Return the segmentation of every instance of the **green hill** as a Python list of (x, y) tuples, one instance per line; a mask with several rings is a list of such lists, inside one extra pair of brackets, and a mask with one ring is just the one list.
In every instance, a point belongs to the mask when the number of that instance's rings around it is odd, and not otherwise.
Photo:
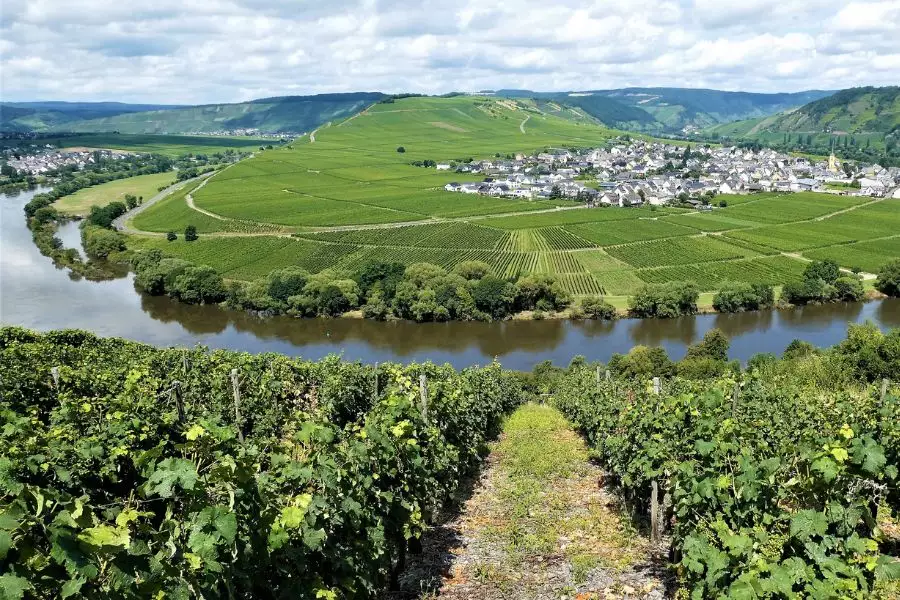
[(117, 102), (68, 102), (51, 101), (47, 102), (8, 102), (0, 103), (0, 131), (20, 132), (60, 130), (80, 121), (110, 117), (131, 113), (155, 110), (160, 111), (181, 108), (177, 106), (146, 104), (129, 104)]
[(177, 109), (125, 114), (99, 119), (78, 122), (71, 125), (72, 130), (81, 132), (168, 133), (213, 132), (241, 129), (256, 129), (263, 133), (296, 132), (308, 131), (329, 121), (343, 120), (385, 97), (382, 93), (350, 93), (346, 94), (326, 94), (311, 96), (296, 96), (269, 98), (234, 104), (215, 104)]
[(900, 86), (878, 88), (866, 87), (847, 89), (797, 108), (766, 117), (740, 121), (710, 127), (703, 132), (708, 138), (744, 142), (757, 142), (816, 153), (828, 153), (833, 147), (838, 154), (852, 159), (877, 160), (891, 164), (900, 160), (899, 140), (900, 136)]
[(885, 135), (894, 131), (900, 126), (900, 86), (879, 88), (869, 87), (847, 89), (828, 97), (812, 102), (794, 110), (790, 110), (765, 118), (727, 124), (709, 129), (722, 135), (751, 136), (768, 133), (803, 133), (845, 135), (852, 134), (880, 134)]
[(764, 117), (828, 96), (833, 92), (816, 90), (793, 93), (776, 93), (772, 94), (737, 92), (703, 89), (667, 88), (625, 88), (621, 89), (547, 93), (524, 90), (500, 90), (495, 93), (500, 96), (519, 98), (534, 98), (544, 101), (552, 101), (580, 108), (603, 123), (612, 127), (652, 133), (674, 133), (699, 129), (742, 119)]

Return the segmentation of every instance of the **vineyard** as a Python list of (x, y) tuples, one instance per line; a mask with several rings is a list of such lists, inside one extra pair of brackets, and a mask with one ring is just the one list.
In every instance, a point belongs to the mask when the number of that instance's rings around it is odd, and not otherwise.
[(644, 382), (605, 381), (591, 368), (583, 368), (562, 378), (552, 402), (581, 430), (628, 503), (638, 514), (651, 514), (651, 534), (669, 532), (683, 596), (694, 598), (886, 598), (895, 596), (877, 591), (888, 579), (900, 577), (900, 561), (884, 553), (891, 548), (880, 526), (900, 508), (897, 471), (900, 458), (900, 397), (882, 386), (827, 391), (807, 385), (800, 374), (772, 381), (759, 371), (700, 383), (680, 379), (664, 380), (659, 392)]
[(5, 598), (37, 597), (104, 598), (141, 597), (235, 597), (363, 598), (386, 586), (395, 567), (402, 564), (409, 540), (418, 538), (436, 508), (478, 464), (483, 442), (496, 433), (502, 417), (521, 401), (517, 385), (497, 367), (457, 371), (428, 364), (374, 368), (331, 360), (311, 364), (272, 354), (255, 356), (225, 351), (160, 350), (127, 341), (99, 339), (85, 332), (67, 331), (43, 335), (9, 328), (0, 330), (0, 391), (0, 440), (5, 450), (0, 462), (0, 590)]
[[(133, 227), (153, 233), (181, 232), (188, 223), (194, 225), (208, 247), (201, 250), (179, 240), (173, 243), (132, 235), (131, 248), (155, 248), (190, 261), (201, 259), (228, 279), (248, 280), (267, 275), (265, 271), (297, 265), (314, 272), (326, 269), (342, 277), (376, 260), (409, 265), (426, 261), (449, 269), (468, 260), (484, 261), (502, 278), (535, 272), (558, 275), (564, 288), (576, 297), (598, 288), (610, 296), (628, 296), (645, 281), (671, 281), (674, 277), (691, 276), (702, 291), (713, 292), (727, 278), (780, 285), (793, 281), (807, 258), (835, 258), (842, 267), (876, 272), (881, 263), (898, 256), (894, 243), (867, 245), (900, 232), (900, 203), (894, 199), (878, 200), (818, 193), (769, 193), (722, 196), (710, 212), (660, 206), (633, 208), (586, 208), (570, 199), (528, 200), (443, 191), (446, 183), (476, 179), (480, 176), (412, 165), (426, 160), (462, 163), (475, 159), (554, 147), (603, 143), (609, 131), (537, 113), (518, 102), (463, 98), (405, 98), (392, 105), (375, 105), (349, 122), (321, 129), (314, 144), (304, 138), (231, 165), (191, 192), (196, 207), (220, 218), (199, 212), (186, 203), (187, 188), (159, 202), (134, 217)], [(266, 233), (274, 238), (294, 234), (296, 244), (265, 239)], [(517, 127), (526, 111), (532, 116), (525, 134)], [(800, 254), (776, 261), (767, 259), (779, 253)]]
[[(667, 375), (654, 380), (622, 371), (614, 358), (604, 378), (601, 365), (575, 362), (566, 370), (518, 374), (493, 366), (458, 371), (429, 364), (367, 366), (334, 358), (311, 363), (279, 355), (162, 348), (70, 330), (41, 334), (18, 328), (0, 328), (0, 475), (0, 592), (4, 598), (248, 597), (369, 599), (397, 586), (409, 558), (420, 560), (442, 507), (481, 466), (487, 443), (499, 434), (504, 418), (539, 390), (586, 438), (603, 470), (584, 485), (614, 489), (622, 503), (605, 502), (622, 516), (588, 520), (566, 517), (566, 506), (542, 507), (541, 494), (527, 493), (529, 510), (517, 513), (525, 497), (482, 490), (508, 520), (484, 531), (503, 534), (507, 550), (526, 554), (513, 565), (523, 577), (548, 541), (509, 526), (536, 527), (567, 560), (592, 557), (589, 568), (619, 572), (616, 555), (639, 548), (621, 541), (647, 535), (659, 547), (670, 546), (677, 597), (889, 599), (900, 584), (899, 535), (894, 524), (900, 509), (900, 388), (880, 377), (896, 369), (898, 329), (885, 335), (860, 325), (839, 346), (792, 359), (753, 360), (747, 370), (727, 367), (724, 375), (698, 379)], [(495, 556), (478, 565), (447, 567), (446, 581), (496, 584)], [(519, 445), (550, 430), (527, 430), (520, 410), (514, 420)], [(551, 469), (563, 456), (540, 462), (531, 446), (521, 454), (527, 464)], [(576, 441), (557, 415), (552, 438)], [(589, 453), (580, 450), (568, 468), (583, 472)], [(546, 508), (566, 523), (538, 522), (533, 518)], [(585, 491), (575, 495), (555, 495), (553, 502), (586, 502)], [(580, 530), (577, 541), (558, 539), (560, 530)], [(605, 547), (608, 526), (620, 541)]]
[(702, 237), (700, 238), (676, 238), (609, 247), (605, 250), (612, 256), (635, 267), (648, 267), (697, 263), (742, 258), (752, 256), (756, 253), (727, 243), (714, 237)]

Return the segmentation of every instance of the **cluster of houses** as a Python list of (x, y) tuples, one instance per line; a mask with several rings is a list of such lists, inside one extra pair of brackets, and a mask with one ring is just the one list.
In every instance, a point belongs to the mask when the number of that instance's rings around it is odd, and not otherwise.
[(588, 205), (637, 206), (647, 203), (654, 205), (681, 202), (704, 206), (713, 195), (770, 191), (779, 192), (816, 191), (882, 197), (900, 193), (900, 168), (885, 169), (877, 165), (856, 165), (849, 177), (834, 156), (827, 161), (817, 162), (764, 149), (757, 151), (732, 147), (688, 147), (634, 140), (618, 139), (607, 147), (579, 151), (559, 150), (458, 164), (438, 163), (437, 170), (454, 170), (461, 175), (481, 175), (480, 181), (450, 182), (443, 189), (453, 192), (528, 199), (577, 198)]
[(100, 159), (119, 159), (131, 154), (124, 151), (102, 150), (59, 150), (48, 144), (41, 148), (32, 148), (25, 151), (15, 148), (8, 148), (3, 151), (3, 157), (4, 162), (21, 173), (29, 173), (33, 175), (38, 175), (69, 165), (76, 165), (79, 169)]

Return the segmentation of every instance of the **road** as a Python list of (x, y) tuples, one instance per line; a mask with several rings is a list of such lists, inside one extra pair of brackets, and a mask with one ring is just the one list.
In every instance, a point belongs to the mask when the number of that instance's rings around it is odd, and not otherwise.
[(142, 203), (114, 220), (113, 226), (116, 230), (133, 234), (145, 234), (148, 232), (133, 229), (128, 225), (128, 221), (159, 201), (186, 186), (202, 178), (207, 178), (215, 172), (211, 172), (197, 177), (173, 184)]
[(519, 127), (522, 134), (526, 133), (525, 129), (525, 125), (527, 121), (531, 118), (531, 115), (527, 115), (523, 121), (521, 122)]

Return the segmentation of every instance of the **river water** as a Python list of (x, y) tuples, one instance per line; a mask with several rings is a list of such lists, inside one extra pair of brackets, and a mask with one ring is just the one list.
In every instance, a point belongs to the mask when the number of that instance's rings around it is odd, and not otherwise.
[[(780, 353), (793, 339), (800, 338), (819, 346), (833, 345), (844, 337), (848, 323), (871, 320), (884, 329), (900, 326), (900, 300), (838, 304), (783, 311), (769, 311), (731, 315), (711, 314), (667, 320), (621, 320), (616, 322), (520, 321), (493, 323), (463, 323), (419, 324), (404, 322), (385, 323), (352, 319), (296, 319), (285, 317), (261, 319), (246, 314), (207, 306), (190, 306), (136, 292), (130, 276), (99, 283), (76, 279), (39, 253), (25, 225), (22, 207), (38, 190), (0, 197), (0, 323), (44, 330), (63, 328), (87, 329), (104, 336), (118, 336), (162, 346), (190, 346), (195, 344), (254, 352), (272, 351), (314, 359), (336, 352), (348, 359), (369, 362), (429, 360), (461, 367), (497, 360), (509, 368), (528, 369), (546, 359), (565, 366), (573, 356), (582, 355), (591, 360), (608, 360), (613, 352), (626, 352), (636, 344), (664, 347), (674, 359), (683, 356), (687, 345), (701, 338), (710, 328), (720, 327), (732, 340), (730, 356), (744, 361), (758, 352)], [(62, 226), (59, 235), (67, 247), (79, 247), (80, 239), (76, 222)]]

